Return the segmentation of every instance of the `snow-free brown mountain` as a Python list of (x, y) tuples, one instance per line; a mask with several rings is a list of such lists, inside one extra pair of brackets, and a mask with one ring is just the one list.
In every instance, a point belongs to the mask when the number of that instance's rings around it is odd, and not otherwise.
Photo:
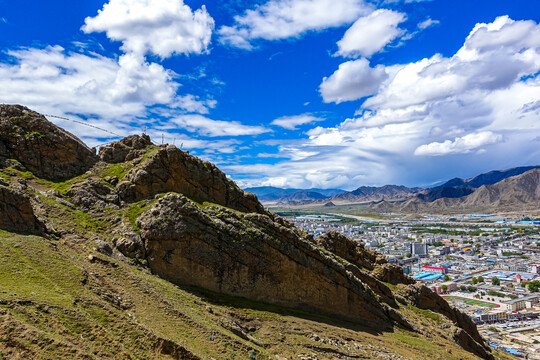
[(538, 206), (540, 203), (540, 168), (534, 168), (518, 175), (512, 176), (491, 185), (482, 185), (469, 194), (465, 196), (454, 198), (441, 198), (431, 202), (424, 201), (420, 199), (413, 199), (400, 205), (400, 209), (407, 211), (461, 212), (465, 210), (488, 212), (517, 212), (538, 211)]
[(467, 211), (500, 212), (522, 212), (526, 210), (537, 210), (540, 203), (540, 198), (537, 190), (540, 185), (534, 174), (540, 171), (540, 166), (525, 166), (502, 170), (491, 171), (469, 179), (454, 178), (441, 185), (429, 188), (409, 188), (404, 186), (388, 185), (377, 187), (362, 186), (351, 192), (344, 192), (333, 196), (320, 199), (304, 199), (298, 200), (283, 198), (276, 204), (292, 207), (319, 206), (328, 203), (336, 205), (354, 205), (365, 206), (375, 212), (393, 212), (414, 213), (418, 212), (435, 213), (451, 213)]
[[(487, 212), (491, 213), (514, 212), (537, 212), (540, 204), (540, 167), (523, 167), (508, 170), (504, 172), (498, 172), (506, 175), (517, 174), (491, 184), (481, 185), (481, 181), (476, 183), (477, 188), (457, 186), (453, 187), (443, 187), (438, 189), (438, 196), (432, 197), (420, 195), (402, 202), (381, 202), (370, 206), (375, 210), (387, 212), (388, 211), (440, 213)], [(451, 193), (445, 197), (445, 192)]]
[[(334, 231), (316, 239), (279, 217), (265, 210), (254, 195), (243, 191), (215, 166), (171, 145), (154, 146), (146, 135), (134, 135), (101, 148), (96, 156), (74, 136), (54, 126), (41, 115), (21, 106), (0, 105), (0, 155), (4, 160), (0, 168), (0, 258), (0, 354), (2, 358), (109, 359), (246, 359), (326, 359), (345, 358), (402, 359), (432, 358), (442, 353), (465, 359), (494, 357), (471, 320), (423, 285), (417, 285), (396, 266), (387, 262), (382, 256)], [(26, 160), (34, 147), (49, 149), (43, 159), (56, 161), (44, 167)], [(17, 123), (17, 132), (8, 131)]]

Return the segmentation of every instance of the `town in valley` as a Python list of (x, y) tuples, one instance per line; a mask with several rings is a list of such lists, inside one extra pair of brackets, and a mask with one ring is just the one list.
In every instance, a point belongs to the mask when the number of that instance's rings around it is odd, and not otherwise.
[(366, 217), (331, 212), (327, 213), (285, 212), (281, 212), (299, 228), (316, 236), (335, 230), (361, 243), (366, 247), (385, 255), (388, 260), (402, 266), (404, 273), (423, 283), (470, 316), (478, 326), (483, 336), (488, 340), (491, 347), (498, 348), (517, 356), (531, 358), (540, 358), (540, 257), (539, 251), (540, 237), (540, 219), (530, 217), (525, 214), (506, 216), (490, 214), (470, 214), (446, 216), (418, 216), (411, 220), (402, 214), (380, 214), (376, 216)]

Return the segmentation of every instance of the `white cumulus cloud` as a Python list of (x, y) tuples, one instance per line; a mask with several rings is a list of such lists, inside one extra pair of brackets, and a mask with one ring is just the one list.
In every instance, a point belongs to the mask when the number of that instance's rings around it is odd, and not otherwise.
[(319, 90), (325, 102), (333, 102), (340, 103), (346, 101), (356, 100), (376, 93), (379, 87), (388, 77), (383, 66), (378, 64), (375, 68), (370, 67), (369, 61), (364, 58), (356, 60), (352, 60), (341, 64), (338, 69), (329, 78), (324, 78)]
[(109, 0), (98, 13), (95, 17), (87, 17), (82, 30), (87, 33), (98, 32), (105, 32), (109, 39), (123, 42), (122, 50), (128, 53), (143, 55), (150, 53), (166, 58), (174, 54), (202, 53), (206, 51), (211, 39), (212, 32), (214, 28), (214, 21), (204, 6), (198, 10), (194, 11), (181, 0)]
[[(332, 76), (324, 80), (320, 87), (321, 94), (326, 102), (350, 101), (373, 95), (362, 102), (354, 117), (330, 128), (317, 127), (307, 132), (308, 138), (296, 141), (289, 148), (304, 153), (317, 152), (318, 156), (301, 158), (282, 151), (279, 155), (289, 156), (272, 167), (261, 164), (257, 167), (234, 167), (230, 169), (246, 177), (254, 169), (269, 183), (284, 177), (294, 187), (365, 185), (381, 185), (388, 183), (411, 185), (425, 185), (457, 176), (464, 177), (472, 176), (484, 171), (538, 163), (540, 128), (538, 121), (540, 98), (540, 25), (532, 21), (515, 21), (504, 15), (489, 23), (476, 25), (464, 41), (463, 46), (452, 56), (448, 57), (438, 54), (409, 63), (371, 69), (366, 59), (344, 62)], [(373, 71), (376, 81), (369, 81)]]
[(384, 9), (380, 9), (375, 11), (367, 16), (359, 18), (346, 32), (341, 40), (337, 44), (339, 49), (336, 55), (355, 58), (362, 56), (368, 57), (382, 50), (388, 44), (406, 32), (397, 26), (406, 19), (405, 14), (390, 10)]
[(213, 137), (222, 136), (230, 136), (257, 135), (271, 131), (263, 126), (252, 126), (244, 125), (236, 121), (232, 121), (214, 120), (198, 114), (189, 114), (187, 115), (181, 115), (170, 120), (167, 126), (176, 125), (180, 128), (201, 135)]
[(497, 18), (492, 24), (477, 24), (467, 38), (463, 46), (454, 56), (447, 58), (438, 55), (413, 63), (388, 67), (386, 71), (392, 75), (377, 94), (366, 101), (363, 106), (367, 108), (376, 108), (389, 107), (396, 108), (445, 99), (469, 91), (490, 91), (507, 88), (524, 76), (534, 74), (540, 70), (540, 27), (532, 21), (514, 21), (505, 16)]
[(270, 124), (282, 127), (286, 129), (292, 130), (296, 130), (298, 126), (315, 122), (323, 121), (323, 118), (316, 117), (310, 114), (301, 114), (303, 115), (290, 116), (286, 116), (275, 119)]
[[(161, 67), (138, 66), (137, 70), (141, 80), (148, 77), (157, 78), (151, 83), (131, 81), (129, 89), (123, 89), (124, 75), (130, 69), (122, 69), (118, 61), (96, 54), (83, 54), (70, 52), (59, 46), (42, 49), (25, 49), (7, 52), (11, 62), (0, 63), (0, 75), (3, 85), (0, 89), (0, 97), (5, 102), (27, 104), (41, 111), (58, 112), (81, 114), (92, 114), (107, 118), (138, 115), (142, 112), (145, 104), (152, 104), (157, 100), (170, 100), (178, 86), (171, 80), (170, 75)], [(143, 103), (134, 100), (143, 96), (148, 96)]]
[(192, 95), (176, 95), (179, 85), (175, 80), (175, 73), (155, 63), (149, 63), (131, 53), (120, 56), (118, 60), (93, 53), (83, 54), (69, 51), (59, 46), (50, 46), (43, 49), (32, 48), (8, 51), (9, 61), (0, 64), (0, 75), (3, 85), (0, 89), (0, 98), (5, 102), (26, 104), (42, 111), (90, 115), (108, 119), (117, 118), (127, 118), (146, 114), (146, 106), (163, 104), (175, 109), (183, 109), (190, 112), (206, 112), (216, 104), (214, 100), (202, 100)]
[[(178, 83), (174, 81), (175, 74), (158, 64), (147, 62), (130, 54), (121, 55), (118, 60), (93, 53), (84, 54), (69, 51), (59, 46), (50, 46), (43, 49), (28, 48), (8, 51), (8, 61), (0, 64), (0, 79), (3, 85), (0, 89), (0, 98), (2, 102), (23, 104), (42, 113), (57, 115), (83, 121), (86, 117), (92, 123), (122, 136), (141, 131), (142, 127), (140, 118), (148, 116), (148, 107), (167, 106), (173, 114), (180, 112), (194, 112), (207, 113), (209, 108), (215, 107), (215, 101), (201, 99), (192, 95), (177, 95)], [(60, 125), (66, 128), (93, 145), (100, 142), (96, 139), (109, 138), (110, 134), (64, 121)]]
[(503, 140), (502, 135), (487, 131), (469, 134), (462, 137), (456, 138), (453, 141), (449, 140), (442, 142), (434, 142), (420, 146), (415, 150), (414, 154), (418, 156), (440, 156), (452, 154), (463, 154), (471, 152), (473, 150), (483, 146), (497, 143)]
[(248, 9), (244, 14), (235, 16), (235, 23), (231, 26), (222, 26), (218, 31), (221, 43), (235, 47), (249, 49), (253, 48), (252, 41), (256, 39), (275, 40), (297, 37), (309, 31), (320, 30), (352, 23), (360, 16), (369, 14), (373, 9), (372, 5), (367, 4), (364, 0), (271, 0), (263, 4), (257, 6), (253, 9)]

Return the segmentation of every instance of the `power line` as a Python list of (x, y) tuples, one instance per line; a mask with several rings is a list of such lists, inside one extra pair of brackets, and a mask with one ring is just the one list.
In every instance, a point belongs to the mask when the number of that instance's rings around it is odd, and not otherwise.
[[(41, 114), (42, 116), (55, 118), (68, 121), (71, 121), (85, 126), (94, 128), (110, 134), (116, 136), (114, 137), (122, 138), (123, 136), (97, 126), (80, 121), (71, 119), (64, 117), (54, 115), (46, 114)], [(110, 144), (112, 142), (107, 142), (102, 144), (98, 145), (98, 147), (102, 147), (101, 146)], [(144, 130), (144, 134), (146, 134), (147, 129), (145, 125)], [(162, 133), (162, 144), (164, 140), (164, 135)], [(154, 142), (154, 141), (150, 140), (154, 145), (159, 145)]]
[(122, 137), (122, 136), (111, 131), (101, 128), (97, 126), (93, 125), (80, 121), (71, 119), (64, 117), (53, 115), (46, 114), (42, 114), (43, 116), (48, 117), (56, 118), (58, 119), (70, 121), (86, 126), (94, 128), (105, 132), (113, 135), (116, 137)]

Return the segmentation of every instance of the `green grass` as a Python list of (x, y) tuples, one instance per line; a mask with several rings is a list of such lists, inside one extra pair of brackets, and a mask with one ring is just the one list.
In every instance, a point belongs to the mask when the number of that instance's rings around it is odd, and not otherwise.
[(94, 233), (103, 231), (106, 227), (106, 225), (103, 221), (95, 219), (88, 214), (82, 211), (72, 209), (64, 205), (59, 203), (52, 197), (41, 194), (39, 194), (40, 199), (47, 208), (47, 211), (49, 215), (49, 220), (51, 220), (56, 227), (61, 228), (66, 228), (66, 227), (79, 232), (94, 232)]
[(405, 344), (409, 345), (418, 351), (420, 356), (421, 354), (425, 358), (431, 358), (431, 356), (436, 359), (449, 359), (456, 360), (461, 358), (456, 356), (451, 353), (446, 352), (444, 348), (442, 348), (435, 343), (420, 337), (415, 333), (407, 331), (399, 331), (393, 333), (392, 336), (401, 342)]
[(140, 234), (140, 230), (136, 223), (137, 220), (140, 215), (154, 204), (158, 200), (153, 200), (148, 203), (144, 200), (138, 202), (130, 204), (125, 212), (125, 216), (127, 217), (133, 228), (136, 233)]
[(492, 303), (479, 300), (467, 299), (467, 298), (452, 296), (443, 296), (443, 298), (450, 300), (458, 300), (474, 305), (493, 308), (499, 307), (499, 305)]
[[(219, 358), (228, 346), (239, 354), (234, 358), (239, 359), (253, 346), (216, 324), (216, 320), (209, 317), (199, 297), (184, 291), (166, 281), (140, 271), (138, 268), (103, 258), (116, 263), (116, 267), (105, 266), (98, 263), (89, 263), (84, 252), (70, 250), (57, 243), (39, 237), (16, 235), (0, 230), (0, 307), (8, 310), (11, 317), (20, 327), (11, 336), (22, 341), (32, 340), (23, 347), (37, 351), (38, 356), (26, 356), (26, 358), (55, 359), (79, 358), (58, 342), (69, 345), (96, 359), (160, 359), (165, 357), (157, 350), (157, 336), (169, 339), (198, 353), (203, 358)], [(109, 294), (129, 300), (133, 306), (127, 310), (118, 309), (104, 300)], [(211, 333), (220, 341), (210, 342)], [(26, 323), (33, 329), (29, 334)], [(19, 334), (26, 334), (24, 338), (19, 338)], [(0, 332), (0, 337), (5, 338), (5, 334)], [(264, 354), (264, 349), (255, 348)], [(44, 304), (49, 310), (43, 310)], [(259, 359), (269, 358), (265, 355)], [(1, 304), (15, 304), (6, 306)]]
[(45, 135), (40, 133), (36, 131), (31, 131), (33, 132), (25, 133), (24, 136), (26, 138), (34, 137), (41, 138), (45, 137)]
[(108, 176), (112, 177), (117, 176), (120, 182), (124, 179), (125, 175), (132, 166), (130, 163), (125, 163), (121, 164), (105, 164), (102, 166), (95, 168), (96, 174), (91, 174), (85, 173), (71, 179), (64, 181), (55, 181), (39, 178), (29, 171), (21, 171), (11, 167), (4, 169), (0, 172), (0, 176), (7, 180), (12, 176), (20, 177), (21, 178), (32, 181), (42, 186), (59, 192), (63, 194), (73, 185), (80, 183), (91, 177), (95, 177), (102, 179)]
[[(2, 285), (0, 289), (0, 299), (14, 300), (21, 297), (41, 301), (46, 301), (52, 305), (66, 306), (71, 303), (72, 297), (59, 288), (58, 283), (50, 278), (60, 278), (67, 282), (74, 283), (82, 279), (81, 272), (71, 267), (64, 257), (59, 256), (47, 248), (47, 244), (43, 242), (41, 238), (32, 236), (25, 237), (24, 244), (19, 237), (0, 230), (0, 281)], [(73, 290), (77, 290), (76, 286)]]
[(3, 169), (3, 176), (9, 177), (14, 176), (28, 180), (33, 181), (38, 184), (44, 187), (64, 193), (68, 189), (72, 186), (71, 185), (80, 181), (89, 176), (85, 174), (74, 178), (67, 181), (52, 181), (36, 177), (32, 172), (28, 171), (21, 171), (16, 169), (12, 167), (8, 167), (10, 168)]
[(425, 309), (421, 309), (416, 307), (409, 304), (408, 303), (407, 307), (417, 313), (423, 315), (423, 316), (439, 322), (441, 321), (441, 319), (440, 315), (432, 311)]
[(160, 148), (157, 146), (153, 145), (148, 147), (140, 163), (141, 164), (148, 160), (151, 157), (155, 155), (156, 155)]
[(116, 177), (121, 181), (123, 180), (126, 174), (132, 167), (129, 163), (123, 163), (121, 164), (106, 164), (103, 169), (100, 169), (99, 174), (101, 178), (108, 177)]

